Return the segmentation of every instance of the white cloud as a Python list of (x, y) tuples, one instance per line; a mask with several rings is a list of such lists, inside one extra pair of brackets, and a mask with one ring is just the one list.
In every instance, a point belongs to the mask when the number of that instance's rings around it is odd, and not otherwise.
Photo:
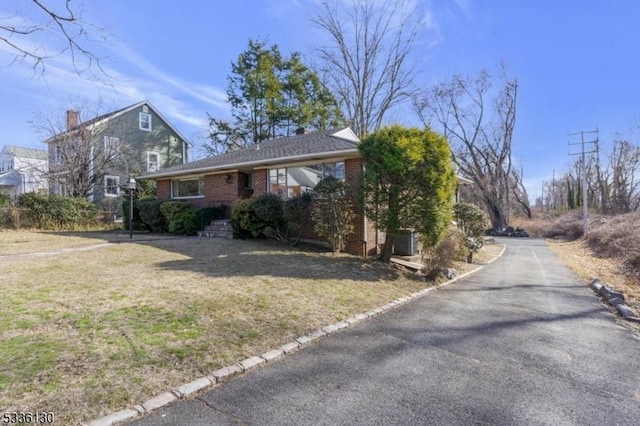
[(228, 107), (226, 101), (226, 93), (222, 90), (216, 87), (187, 82), (166, 73), (160, 70), (152, 64), (122, 43), (116, 43), (112, 45), (112, 50), (136, 66), (141, 70), (154, 79), (168, 83), (176, 89), (193, 98), (222, 110), (226, 110)]

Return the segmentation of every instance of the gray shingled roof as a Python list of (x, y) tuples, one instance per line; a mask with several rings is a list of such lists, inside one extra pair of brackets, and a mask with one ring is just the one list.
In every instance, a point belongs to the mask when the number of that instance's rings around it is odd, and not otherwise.
[(274, 162), (283, 162), (306, 158), (310, 158), (324, 154), (336, 153), (353, 154), (358, 152), (357, 142), (335, 135), (347, 128), (317, 132), (266, 141), (254, 147), (234, 151), (224, 154), (203, 159), (142, 175), (141, 178), (151, 178), (183, 175), (192, 172), (202, 172), (233, 168), (244, 166), (268, 165)]
[(45, 160), (49, 157), (48, 156), (47, 151), (39, 149), (19, 147), (20, 146), (5, 145), (2, 151), (17, 156), (15, 157)]

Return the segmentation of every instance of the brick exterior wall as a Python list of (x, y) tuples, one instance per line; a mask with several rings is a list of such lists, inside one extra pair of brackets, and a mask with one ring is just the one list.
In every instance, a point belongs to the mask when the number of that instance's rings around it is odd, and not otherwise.
[(171, 198), (171, 180), (169, 179), (163, 179), (161, 180), (157, 180), (156, 183), (156, 198), (161, 199), (166, 199)]
[[(358, 189), (359, 179), (362, 169), (362, 162), (360, 158), (345, 160), (345, 181), (351, 189), (350, 194), (353, 200), (355, 214), (354, 225), (354, 233), (347, 239), (345, 251), (351, 254), (362, 256), (374, 255), (378, 253), (377, 247), (384, 242), (384, 234), (380, 232), (378, 236), (378, 244), (376, 244), (376, 232), (373, 223), (365, 218), (364, 212), (358, 201)], [(204, 197), (189, 200), (195, 207), (216, 206), (223, 203), (233, 207), (238, 200), (248, 198), (251, 194), (246, 191), (248, 176), (241, 172), (204, 175)], [(253, 172), (253, 197), (267, 193), (268, 169), (260, 169)], [(171, 179), (162, 179), (157, 181), (156, 198), (171, 198)], [(315, 239), (313, 231), (313, 222), (311, 218), (311, 209), (301, 231), (301, 238)], [(231, 178), (230, 183), (226, 182), (228, 174)]]
[(266, 193), (268, 176), (268, 169), (262, 169), (260, 170), (255, 170), (253, 174), (253, 195), (261, 195)]

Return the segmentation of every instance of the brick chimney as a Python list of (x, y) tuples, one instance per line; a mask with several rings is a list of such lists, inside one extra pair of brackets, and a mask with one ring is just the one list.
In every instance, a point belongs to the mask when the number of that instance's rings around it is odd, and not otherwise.
[(67, 110), (66, 113), (66, 118), (67, 130), (70, 130), (78, 125), (79, 112), (74, 110)]

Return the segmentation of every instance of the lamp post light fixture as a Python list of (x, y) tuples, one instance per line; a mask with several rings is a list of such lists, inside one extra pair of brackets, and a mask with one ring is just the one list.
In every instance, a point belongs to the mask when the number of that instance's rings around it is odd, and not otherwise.
[(132, 235), (133, 227), (132, 229), (133, 221), (133, 198), (134, 192), (136, 188), (136, 180), (132, 177), (131, 176), (128, 183), (128, 187), (130, 195), (130, 201), (129, 222), (129, 235), (130, 239), (132, 239)]

